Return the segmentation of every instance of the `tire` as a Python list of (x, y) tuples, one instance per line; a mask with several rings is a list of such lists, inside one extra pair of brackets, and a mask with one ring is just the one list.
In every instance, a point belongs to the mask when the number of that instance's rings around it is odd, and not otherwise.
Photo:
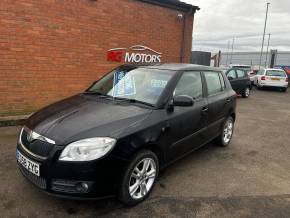
[(259, 82), (257, 80), (256, 85), (256, 89), (260, 90), (262, 88), (259, 86)]
[(282, 93), (283, 92), (286, 92), (287, 90), (287, 88), (281, 88)]
[[(157, 157), (152, 151), (148, 150), (142, 150), (134, 155), (134, 156), (129, 163), (126, 168), (122, 177), (119, 189), (119, 193), (118, 197), (120, 201), (124, 204), (129, 206), (133, 206), (143, 201), (148, 197), (154, 186), (159, 172), (159, 162)], [(143, 167), (145, 162), (148, 163), (147, 174), (145, 172)], [(130, 194), (130, 186), (132, 190)], [(148, 178), (148, 175), (152, 176)], [(137, 170), (138, 167), (139, 173)], [(155, 169), (155, 174), (154, 172)]]
[[(234, 130), (234, 120), (232, 116), (231, 116), (229, 117), (228, 117), (224, 123), (221, 134), (216, 138), (216, 141), (219, 146), (226, 147), (230, 144), (233, 134)], [(228, 125), (230, 121), (231, 125), (232, 124), (230, 136), (226, 138), (228, 139), (226, 140), (225, 134), (226, 128), (230, 128), (226, 125)], [(229, 131), (229, 129), (226, 130)]]
[(243, 90), (242, 95), (243, 98), (248, 98), (250, 94), (250, 87), (248, 86)]

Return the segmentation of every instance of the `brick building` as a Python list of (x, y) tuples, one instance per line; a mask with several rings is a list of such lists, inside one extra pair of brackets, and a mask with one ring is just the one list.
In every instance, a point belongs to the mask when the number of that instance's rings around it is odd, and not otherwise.
[[(190, 5), (174, 0), (48, 0), (0, 0), (0, 116), (27, 114), (36, 110), (48, 104), (79, 92), (83, 90), (109, 70), (125, 61), (138, 62), (190, 62), (193, 22), (194, 14), (198, 7)], [(136, 57), (130, 56), (134, 52), (145, 53)], [(125, 53), (129, 55), (125, 60)]]

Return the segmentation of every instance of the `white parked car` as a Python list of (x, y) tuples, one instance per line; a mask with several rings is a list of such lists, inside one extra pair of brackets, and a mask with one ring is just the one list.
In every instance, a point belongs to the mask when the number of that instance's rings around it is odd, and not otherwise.
[(252, 85), (254, 84), (254, 80), (257, 73), (257, 71), (255, 70), (251, 70), (248, 74), (249, 77)]
[(255, 86), (256, 84), (257, 88), (268, 87), (274, 87), (281, 88), (281, 90), (285, 92), (287, 90), (288, 86), (288, 77), (284, 71), (279, 69), (275, 69), (269, 68), (270, 69), (266, 69), (258, 71), (254, 78), (254, 84)]

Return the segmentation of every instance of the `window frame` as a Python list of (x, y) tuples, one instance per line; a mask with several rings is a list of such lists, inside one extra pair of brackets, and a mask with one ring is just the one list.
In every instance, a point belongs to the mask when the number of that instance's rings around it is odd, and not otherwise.
[[(222, 79), (223, 81), (224, 86), (222, 86), (222, 91), (224, 91), (227, 87), (226, 82), (224, 76), (222, 72), (217, 72), (219, 73), (220, 81)], [(219, 82), (221, 82), (222, 85), (222, 81)]]
[(200, 75), (201, 82), (202, 88), (202, 95), (200, 97), (196, 98), (192, 97), (194, 96), (189, 96), (191, 97), (195, 100), (193, 101), (197, 101), (202, 99), (206, 97), (205, 86), (203, 80), (203, 75), (201, 71), (195, 70), (185, 70), (187, 71), (182, 71), (178, 79), (177, 80), (173, 90), (172, 91), (172, 95), (174, 98), (174, 91), (176, 88), (183, 75), (186, 73), (199, 73)]

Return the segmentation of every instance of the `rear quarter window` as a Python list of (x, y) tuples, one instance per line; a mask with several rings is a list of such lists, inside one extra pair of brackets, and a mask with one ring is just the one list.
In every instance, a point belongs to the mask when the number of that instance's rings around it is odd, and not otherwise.
[(224, 78), (222, 74), (223, 73), (218, 73), (219, 75), (222, 87), (223, 91), (225, 88), (225, 83)]

